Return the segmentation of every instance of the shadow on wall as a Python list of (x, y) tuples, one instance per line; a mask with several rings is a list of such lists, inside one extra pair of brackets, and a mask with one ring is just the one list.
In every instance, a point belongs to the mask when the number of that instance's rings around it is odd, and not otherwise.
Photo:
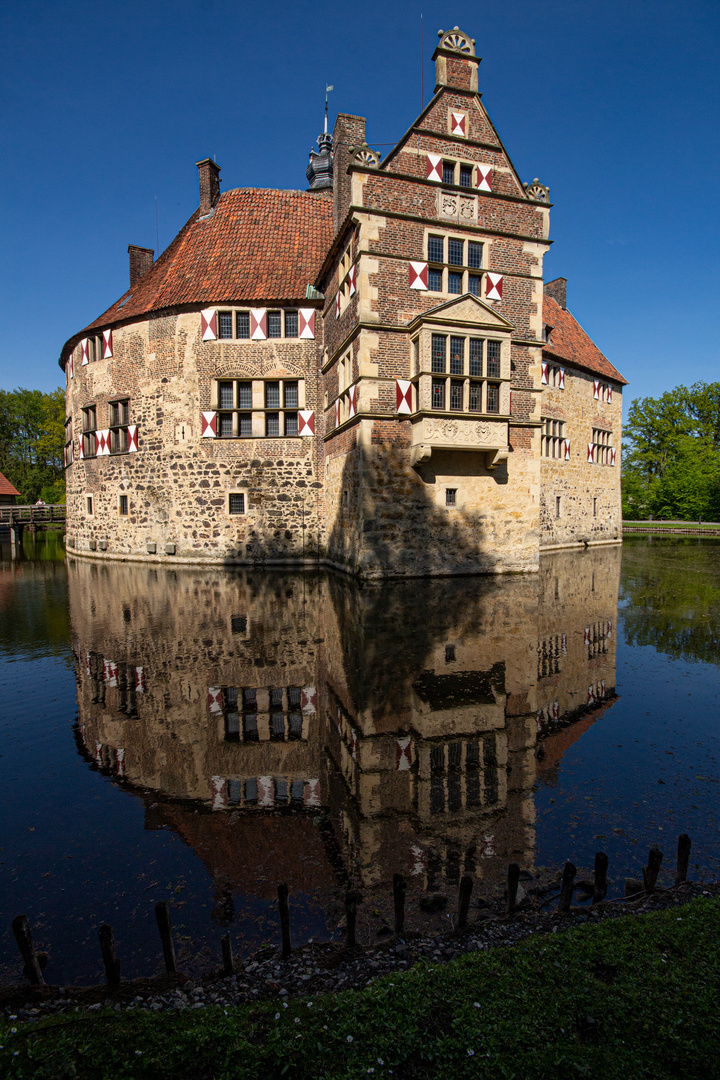
[[(437, 505), (429, 494), (440, 470), (421, 465), (421, 474), (408, 465), (407, 450), (385, 443), (373, 445), (370, 450), (358, 444), (345, 460), (340, 486), (338, 511), (326, 545), (328, 557), (367, 577), (390, 575), (421, 576), (432, 574), (483, 574), (495, 572), (499, 560), (488, 550), (489, 532), (486, 514), (458, 506), (452, 509)], [(468, 455), (461, 455), (465, 459), (459, 469), (456, 459), (442, 476), (479, 475), (465, 463)], [(490, 477), (496, 484), (507, 483), (507, 470), (503, 467)]]

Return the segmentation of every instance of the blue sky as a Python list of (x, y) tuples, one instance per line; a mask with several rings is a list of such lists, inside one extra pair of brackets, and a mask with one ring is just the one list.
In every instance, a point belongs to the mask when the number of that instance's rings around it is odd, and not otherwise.
[(0, 262), (0, 386), (51, 389), (61, 382), (57, 359), (63, 341), (107, 308), (128, 286), (128, 242), (155, 248), (157, 196), (160, 249), (164, 249), (198, 203), (196, 160), (213, 155), (222, 167), (223, 190), (241, 186), (304, 188), (308, 149), (321, 128), (325, 81), (334, 84), (330, 109), (368, 117), (368, 142), (385, 152), (420, 112), (422, 71), (427, 102), (434, 85), (432, 55), (438, 29), (458, 25), (476, 38), (483, 100), (523, 180), (538, 178), (550, 187), (552, 248), (545, 262), (545, 277), (567, 276), (569, 308), (630, 383), (626, 398), (658, 394), (680, 382), (718, 379), (718, 336), (712, 311), (718, 311), (718, 135), (720, 6), (716, 0), (541, 0), (442, 3), (411, 0), (330, 5), (281, 0), (272, 6), (225, 0), (74, 1), (6, 3), (0, 24), (2, 116), (2, 258)]

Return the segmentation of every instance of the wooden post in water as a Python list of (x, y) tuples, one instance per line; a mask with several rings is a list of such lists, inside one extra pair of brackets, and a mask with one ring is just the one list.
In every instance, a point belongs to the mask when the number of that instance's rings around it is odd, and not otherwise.
[(687, 873), (691, 848), (691, 842), (690, 837), (684, 833), (678, 838), (677, 866), (675, 884), (679, 884), (687, 880)]
[(560, 898), (558, 905), (558, 911), (563, 912), (569, 911), (572, 900), (574, 888), (574, 881), (576, 874), (576, 867), (568, 860), (564, 866), (562, 878)]
[(605, 897), (607, 890), (607, 879), (608, 857), (604, 852), (597, 852), (595, 856), (594, 873), (594, 887), (593, 891), (592, 904), (600, 903)]
[(231, 937), (229, 932), (221, 937), (221, 944), (223, 960), (223, 971), (226, 976), (230, 976), (234, 974), (234, 966)]
[(394, 874), (393, 879), (393, 890), (395, 921), (395, 933), (399, 935), (403, 932), (404, 928), (406, 885), (403, 875), (399, 874)]
[(348, 949), (354, 949), (356, 946), (356, 924), (357, 906), (359, 895), (357, 891), (353, 890), (348, 890), (345, 897), (346, 919), (346, 944)]
[(103, 924), (99, 927), (98, 936), (105, 969), (107, 982), (109, 986), (118, 986), (120, 982), (121, 961), (116, 957), (114, 939), (112, 928), (108, 924)]
[(155, 916), (162, 943), (166, 971), (170, 973), (176, 973), (176, 965), (172, 935), (168, 901), (160, 901), (155, 906)]
[(648, 866), (643, 868), (643, 880), (645, 892), (650, 893), (654, 892), (659, 871), (663, 855), (657, 847), (653, 847), (649, 852), (648, 861)]
[(469, 874), (465, 874), (461, 879), (459, 893), (458, 924), (458, 929), (466, 928), (471, 895), (473, 887), (473, 879)]
[(282, 955), (284, 959), (292, 953), (290, 934), (290, 927), (288, 897), (288, 888), (287, 884), (279, 884), (277, 889), (282, 940)]
[(518, 863), (512, 863), (508, 865), (507, 880), (507, 903), (506, 908), (508, 914), (512, 914), (516, 910), (517, 902), (517, 893), (519, 882), (519, 875), (520, 871)]
[(20, 952), (25, 962), (24, 972), (33, 986), (45, 984), (38, 956), (34, 949), (28, 920), (25, 914), (16, 917), (12, 923), (13, 932)]

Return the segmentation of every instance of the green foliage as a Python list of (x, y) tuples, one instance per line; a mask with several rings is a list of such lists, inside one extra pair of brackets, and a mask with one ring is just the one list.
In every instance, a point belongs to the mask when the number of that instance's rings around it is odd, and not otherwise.
[(48, 503), (65, 502), (65, 485), (63, 472), (65, 411), (64, 392), (59, 388), (50, 394), (36, 390), (18, 389), (14, 391), (0, 391), (0, 470), (20, 492), (22, 504), (31, 504), (41, 498)]
[(695, 1078), (717, 1076), (717, 993), (720, 977), (720, 902), (702, 898), (686, 906), (643, 917), (631, 917), (580, 926), (564, 934), (534, 938), (518, 946), (470, 954), (444, 965), (422, 964), (405, 973), (385, 976), (362, 991), (230, 1008), (153, 1013), (104, 1010), (65, 1014), (28, 1024), (0, 1023), (0, 1072), (11, 1080), (111, 1080), (349, 1080), (369, 1075), (404, 1080), (455, 1080), (502, 1077), (541, 1080), (556, 1076), (600, 1078), (604, 1080)]
[(629, 520), (643, 520), (649, 516), (687, 520), (718, 520), (720, 516), (720, 383), (695, 383), (690, 387), (679, 386), (657, 398), (643, 398), (632, 401), (625, 430), (627, 441), (623, 457), (623, 516)]

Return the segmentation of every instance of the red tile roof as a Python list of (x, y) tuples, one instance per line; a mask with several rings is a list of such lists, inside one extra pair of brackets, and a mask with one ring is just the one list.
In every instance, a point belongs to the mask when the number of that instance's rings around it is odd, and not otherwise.
[(2, 473), (0, 473), (0, 495), (20, 496), (20, 493)]
[(552, 327), (551, 340), (543, 346), (543, 352), (557, 358), (577, 365), (587, 370), (604, 376), (624, 385), (628, 382), (600, 351), (569, 311), (561, 307), (552, 297), (545, 295), (543, 299), (543, 323)]
[(254, 302), (293, 302), (305, 299), (307, 284), (313, 284), (333, 238), (332, 201), (320, 194), (288, 190), (241, 188), (222, 193), (212, 213), (204, 216), (197, 210), (148, 272), (110, 308), (66, 343), (63, 353), (85, 333), (152, 312), (183, 305)]

